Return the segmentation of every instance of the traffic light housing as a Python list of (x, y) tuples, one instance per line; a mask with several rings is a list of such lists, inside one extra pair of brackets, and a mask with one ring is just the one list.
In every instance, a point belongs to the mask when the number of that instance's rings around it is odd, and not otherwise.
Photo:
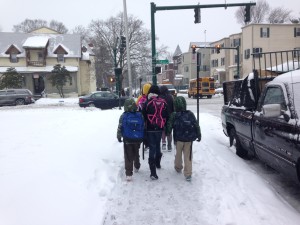
[(121, 36), (120, 41), (120, 52), (123, 53), (124, 53), (126, 46), (126, 37), (125, 36)]
[(248, 5), (245, 7), (244, 18), (244, 22), (246, 23), (250, 22), (251, 18), (250, 13), (250, 9), (251, 9), (250, 5)]
[(192, 53), (195, 54), (196, 52), (196, 45), (192, 45), (191, 48), (192, 46)]
[(217, 45), (215, 46), (217, 54), (221, 53), (220, 52), (221, 46), (219, 45)]
[(194, 8), (194, 16), (195, 18), (194, 23), (197, 24), (195, 23), (200, 23), (201, 22), (200, 15), (201, 17), (200, 12), (200, 8)]

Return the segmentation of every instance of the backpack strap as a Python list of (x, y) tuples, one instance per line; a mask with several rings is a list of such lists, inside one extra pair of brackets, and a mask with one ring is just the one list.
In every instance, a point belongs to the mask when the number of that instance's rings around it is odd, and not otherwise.
[(149, 114), (147, 116), (148, 119), (151, 124), (156, 124), (160, 127), (158, 128), (163, 128), (165, 123), (166, 123), (166, 118), (164, 118), (162, 117), (162, 113), (164, 106), (160, 107), (159, 111), (157, 108), (157, 106), (154, 102), (154, 101), (158, 101), (162, 103), (160, 104), (164, 104), (166, 103), (164, 99), (160, 99), (156, 97), (154, 97), (148, 102), (147, 107), (148, 110), (148, 106), (152, 104), (154, 107), (154, 113), (153, 115)]

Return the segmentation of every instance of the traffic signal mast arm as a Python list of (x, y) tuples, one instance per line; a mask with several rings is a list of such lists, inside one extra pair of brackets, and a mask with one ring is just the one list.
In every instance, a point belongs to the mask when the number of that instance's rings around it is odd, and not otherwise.
[(224, 4), (217, 4), (199, 5), (195, 5), (177, 6), (156, 6), (153, 2), (154, 6), (153, 9), (155, 14), (156, 11), (165, 10), (172, 10), (187, 9), (210, 8), (217, 8), (224, 7), (225, 9), (228, 7), (246, 6), (254, 6), (257, 4), (253, 2), (249, 2), (251, 3), (242, 3)]

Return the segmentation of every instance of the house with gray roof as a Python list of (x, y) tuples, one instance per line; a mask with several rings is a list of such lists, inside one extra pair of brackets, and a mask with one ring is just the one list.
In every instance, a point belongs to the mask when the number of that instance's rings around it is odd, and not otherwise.
[(64, 93), (68, 96), (78, 96), (87, 94), (96, 90), (95, 63), (93, 50), (86, 44), (81, 41), (80, 35), (76, 34), (60, 34), (50, 29), (44, 28), (35, 30), (30, 33), (22, 33), (0, 32), (0, 76), (11, 67), (15, 68), (18, 73), (23, 76), (23, 87), (32, 91), (37, 96), (45, 93), (49, 96), (58, 94), (58, 92), (48, 79), (54, 66), (58, 64), (65, 67), (69, 71), (73, 81), (69, 83), (64, 87)]

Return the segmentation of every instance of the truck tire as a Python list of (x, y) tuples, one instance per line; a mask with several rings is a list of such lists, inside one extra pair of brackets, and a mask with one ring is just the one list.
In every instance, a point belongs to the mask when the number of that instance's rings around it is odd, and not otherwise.
[(243, 148), (237, 135), (236, 132), (235, 128), (231, 128), (229, 133), (230, 145), (230, 146), (235, 145), (236, 151), (236, 155), (237, 155), (242, 158), (247, 158), (248, 154), (248, 152)]

